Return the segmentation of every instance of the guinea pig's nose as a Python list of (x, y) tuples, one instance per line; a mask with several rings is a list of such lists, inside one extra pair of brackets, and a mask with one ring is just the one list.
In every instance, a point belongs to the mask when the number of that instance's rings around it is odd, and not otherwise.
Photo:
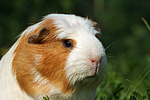
[(100, 63), (101, 63), (101, 59), (91, 59), (91, 64), (95, 66), (99, 65), (97, 64)]
[(91, 59), (91, 61), (92, 65), (96, 65), (97, 63), (97, 61), (93, 59)]

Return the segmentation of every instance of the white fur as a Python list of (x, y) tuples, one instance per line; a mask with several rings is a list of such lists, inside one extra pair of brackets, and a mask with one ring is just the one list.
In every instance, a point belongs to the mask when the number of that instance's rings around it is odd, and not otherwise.
[[(93, 100), (95, 99), (95, 95), (96, 87), (92, 88), (88, 87), (91, 86), (101, 81), (104, 73), (105, 73), (107, 61), (105, 51), (102, 44), (95, 36), (95, 34), (99, 32), (94, 29), (93, 24), (90, 20), (79, 17), (74, 15), (56, 14), (51, 14), (45, 17), (47, 19), (51, 19), (55, 20), (54, 23), (56, 26), (60, 28), (60, 29), (55, 33), (58, 34), (57, 38), (60, 39), (72, 39), (76, 41), (77, 41), (77, 43), (74, 48), (69, 55), (67, 60), (65, 69), (63, 70), (66, 70), (67, 77), (69, 80), (70, 84), (75, 85), (79, 86), (78, 87), (75, 92), (74, 92), (70, 95), (66, 96), (62, 95), (60, 91), (59, 92), (55, 86), (52, 90), (50, 94), (47, 94), (50, 96), (50, 100)], [(34, 100), (33, 98), (28, 96), (26, 93), (21, 90), (16, 80), (16, 76), (12, 74), (12, 61), (15, 55), (13, 53), (17, 46), (20, 40), (18, 40), (7, 53), (2, 59), (0, 62), (0, 100)], [(37, 81), (42, 83), (38, 85), (41, 86), (47, 83), (47, 79), (43, 79), (41, 75), (37, 71), (33, 69), (33, 75), (37, 75), (36, 76), (34, 80), (35, 82)], [(86, 78), (94, 75), (92, 71), (95, 71), (96, 65), (94, 67), (91, 62), (92, 59), (100, 60), (102, 61), (97, 64), (98, 67), (96, 75), (94, 78)], [(41, 22), (40, 22), (26, 29), (22, 34), (28, 34), (34, 29), (38, 28)], [(35, 60), (39, 60), (41, 59), (40, 55), (35, 55)], [(36, 96), (37, 100), (42, 100), (42, 96)], [(56, 94), (59, 96), (54, 97), (51, 95)], [(50, 84), (51, 87), (54, 84)], [(87, 86), (84, 85), (87, 84)], [(79, 82), (82, 81), (81, 83)]]
[[(19, 43), (15, 43), (7, 53), (1, 60), (0, 65), (0, 100), (35, 100), (33, 99), (28, 96), (27, 95), (26, 93), (22, 92), (21, 91), (21, 90), (18, 84), (15, 76), (13, 75), (12, 70), (12, 61), (15, 55), (13, 53), (18, 44)], [(25, 99), (22, 99), (23, 98)]]

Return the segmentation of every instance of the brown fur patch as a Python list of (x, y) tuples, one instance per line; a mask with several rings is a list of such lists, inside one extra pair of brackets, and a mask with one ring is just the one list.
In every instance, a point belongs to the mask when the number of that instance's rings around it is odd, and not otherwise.
[[(67, 48), (64, 48), (62, 44), (62, 40), (59, 40), (54, 37), (56, 34), (54, 33), (58, 30), (53, 23), (53, 20), (48, 19), (44, 19), (42, 23), (35, 29), (31, 29), (34, 31), (31, 31), (27, 36), (26, 33), (21, 36), (19, 40), (19, 43), (14, 53), (15, 53), (15, 56), (12, 63), (12, 67), (14, 75), (16, 75), (17, 80), (21, 89), (25, 91), (28, 94), (32, 96), (37, 95), (42, 95), (49, 94), (51, 90), (52, 89), (56, 87), (62, 94), (67, 95), (73, 92), (74, 90), (75, 89), (71, 86), (70, 86), (66, 77), (66, 73), (64, 69), (68, 55), (71, 51)], [(38, 35), (40, 32), (45, 26), (49, 31), (49, 34), (46, 36), (41, 44), (28, 43), (28, 38), (33, 35)], [(45, 80), (49, 80), (43, 85), (40, 85), (42, 81), (43, 83)], [(35, 81), (36, 77), (38, 77), (37, 74), (38, 73), (40, 77), (39, 77), (38, 81)], [(75, 45), (75, 41), (73, 41), (74, 43)]]
[(94, 21), (92, 21), (92, 22), (94, 26), (96, 31), (97, 30), (98, 32), (102, 32), (101, 31), (99, 28), (98, 23), (97, 23)]

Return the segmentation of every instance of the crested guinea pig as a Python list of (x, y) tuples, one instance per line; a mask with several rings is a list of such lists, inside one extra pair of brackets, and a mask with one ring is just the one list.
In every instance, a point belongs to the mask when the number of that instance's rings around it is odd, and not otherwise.
[(6, 54), (2, 58), (0, 62), (0, 100), (43, 100), (43, 97), (49, 97), (49, 100), (95, 100), (95, 95), (96, 89), (99, 83), (101, 82), (106, 69), (107, 60), (104, 47), (100, 41), (96, 36), (101, 34), (99, 29), (97, 23), (89, 19), (70, 14), (50, 14), (45, 16), (42, 21), (29, 27), (21, 34), (19, 38)]

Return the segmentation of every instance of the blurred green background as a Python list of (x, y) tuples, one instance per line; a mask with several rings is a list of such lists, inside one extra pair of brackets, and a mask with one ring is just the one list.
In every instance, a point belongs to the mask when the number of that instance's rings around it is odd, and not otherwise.
[[(141, 19), (142, 17), (146, 19), (150, 24), (150, 0), (1, 0), (0, 3), (0, 59), (16, 40), (18, 35), (27, 27), (39, 21), (46, 15), (50, 13), (71, 13), (85, 17), (89, 16), (88, 17), (93, 20), (99, 23), (99, 27), (100, 27), (102, 31), (102, 35), (100, 38), (106, 49), (108, 60), (107, 72), (101, 85), (100, 84), (101, 88), (98, 88), (97, 93), (97, 99), (105, 95), (112, 96), (119, 95), (119, 99), (124, 97), (130, 90), (137, 91), (140, 93), (144, 93), (145, 89), (150, 88), (150, 76), (147, 71), (150, 71), (149, 63), (150, 65), (150, 33), (144, 23)], [(118, 87), (121, 87), (120, 91), (115, 94)]]

